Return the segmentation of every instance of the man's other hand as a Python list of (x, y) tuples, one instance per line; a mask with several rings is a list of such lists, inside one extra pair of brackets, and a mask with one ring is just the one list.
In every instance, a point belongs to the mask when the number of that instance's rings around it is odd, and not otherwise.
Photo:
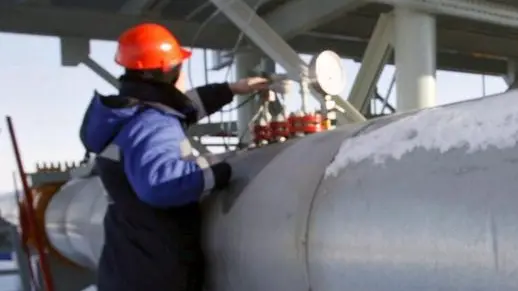
[(234, 83), (228, 84), (233, 93), (239, 95), (244, 95), (253, 93), (257, 91), (264, 90), (268, 89), (270, 84), (268, 79), (260, 77), (252, 77), (248, 78), (244, 78)]

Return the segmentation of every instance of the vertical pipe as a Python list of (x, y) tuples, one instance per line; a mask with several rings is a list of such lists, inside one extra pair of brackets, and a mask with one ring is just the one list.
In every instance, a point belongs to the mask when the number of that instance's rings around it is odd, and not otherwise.
[(518, 72), (518, 60), (514, 59), (510, 59), (509, 61), (508, 59), (508, 71), (507, 76), (504, 77), (504, 80), (508, 86), (508, 90), (514, 89), (518, 88), (518, 78), (517, 80)]
[(309, 85), (307, 81), (304, 80), (300, 82), (300, 92), (302, 100), (301, 101), (301, 111), (304, 113), (308, 113), (309, 111), (309, 104), (310, 92)]
[(397, 7), (395, 11), (395, 53), (397, 96), (397, 105), (398, 111), (405, 111), (430, 107), (436, 105), (436, 21), (434, 16), (400, 7)]
[[(280, 102), (281, 101), (277, 99), (272, 102), (270, 102), (268, 108), (267, 108), (272, 116), (276, 116), (280, 114), (284, 114), (285, 109)], [(267, 73), (275, 74), (276, 72), (276, 63), (271, 59), (263, 56), (262, 61), (262, 70)]]
[[(208, 54), (207, 49), (205, 49), (203, 50), (204, 68), (204, 82), (205, 84), (209, 84), (209, 77), (208, 60)], [(211, 117), (209, 116), (207, 116), (208, 121), (210, 124), (211, 120)]]
[[(245, 144), (249, 144), (252, 140), (252, 136), (248, 128), (249, 123), (252, 118), (258, 109), (258, 104), (255, 102), (248, 102), (237, 110), (237, 124), (238, 134), (241, 138), (241, 142)], [(235, 76), (236, 80), (250, 76), (250, 70), (259, 65), (261, 61), (261, 57), (255, 54), (246, 52), (236, 53), (235, 60)], [(237, 101), (240, 105), (248, 96), (238, 96)]]

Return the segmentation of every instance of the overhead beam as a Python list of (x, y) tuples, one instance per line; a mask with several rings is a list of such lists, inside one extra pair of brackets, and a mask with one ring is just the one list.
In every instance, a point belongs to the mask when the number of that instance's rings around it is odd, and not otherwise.
[[(514, 49), (518, 46), (518, 40), (514, 35), (509, 37), (494, 35), (490, 35), (485, 32), (478, 32), (473, 29), (466, 31), (459, 29), (447, 27), (441, 27), (440, 22), (437, 31), (437, 41), (438, 49), (443, 51), (448, 50), (457, 51), (463, 53), (471, 53), (484, 54), (490, 56), (494, 56), (518, 58), (518, 50)], [(349, 14), (346, 18), (332, 22), (328, 25), (325, 25), (318, 28), (318, 32), (325, 34), (354, 36), (363, 39), (368, 39), (371, 35), (378, 18), (363, 16), (356, 14)]]
[(134, 15), (138, 15), (142, 13), (154, 0), (127, 0), (122, 6), (119, 11), (120, 13), (125, 14)]
[[(225, 0), (211, 0), (234, 24), (240, 28), (247, 37), (251, 40), (269, 57), (284, 68), (289, 76), (294, 80), (300, 80), (308, 77), (308, 69), (307, 64), (303, 62), (298, 53), (291, 48), (276, 32), (245, 3), (240, 0), (235, 0), (231, 1)], [(364, 116), (346, 100), (343, 99), (338, 96), (333, 96), (333, 101), (344, 111), (343, 114), (337, 116), (337, 121), (342, 124), (346, 123), (346, 119), (357, 122), (366, 120)], [(313, 94), (323, 105), (326, 102), (325, 97), (313, 90)]]
[[(461, 54), (448, 52), (438, 52), (437, 61), (437, 68), (440, 70), (454, 71), (466, 73), (481, 74), (501, 76), (507, 73), (507, 60), (486, 58), (482, 56), (476, 57), (465, 54)], [(288, 42), (295, 47), (304, 47), (306, 52), (310, 54), (321, 52), (323, 47), (336, 51), (345, 58), (352, 59), (359, 62), (362, 61), (368, 42), (367, 40), (361, 42), (355, 41), (327, 38), (322, 38), (315, 41), (315, 37), (301, 35)], [(387, 64), (394, 65), (394, 58), (389, 58)]]
[[(116, 40), (121, 32), (132, 26), (146, 21), (159, 23), (171, 29), (182, 43), (192, 43), (193, 37), (200, 28), (200, 23), (178, 20), (166, 20), (160, 17), (127, 15), (89, 10), (70, 9), (54, 7), (12, 5), (0, 4), (0, 31), (5, 32), (53, 36), (76, 37), (104, 40)], [(218, 25), (212, 24), (205, 27), (198, 37), (195, 46), (209, 48), (227, 48), (232, 47), (239, 32), (233, 25)], [(102, 24), (102, 29), (97, 25), (92, 24)]]
[[(0, 31), (5, 32), (52, 36), (77, 37), (104, 40), (116, 40), (120, 33), (129, 27), (144, 21), (152, 21), (161, 23), (173, 30), (182, 43), (191, 43), (193, 35), (199, 30), (200, 24), (192, 22), (175, 20), (167, 20), (157, 17), (124, 15), (105, 12), (58, 8), (51, 8), (40, 6), (28, 6), (0, 4)], [(518, 57), (518, 50), (512, 49), (518, 46), (518, 40), (499, 36), (490, 36), (475, 32), (456, 31), (451, 29), (443, 29), (439, 26), (438, 32), (439, 52), (438, 69), (450, 69), (461, 70), (457, 65), (466, 64), (466, 69), (461, 71), (479, 72), (483, 68), (489, 69), (489, 74), (506, 74), (507, 70), (502, 60), (492, 60), (485, 58), (466, 56), (467, 53), (476, 52), (486, 55)], [(302, 53), (310, 53), (319, 52), (324, 48), (332, 49), (345, 57), (350, 57), (360, 60), (376, 22), (375, 18), (363, 17), (350, 12), (346, 18), (324, 26), (310, 36), (302, 34), (289, 41), (293, 48)], [(196, 42), (196, 46), (209, 48), (230, 50), (234, 47), (238, 31), (233, 25), (212, 24), (206, 26)], [(451, 54), (441, 55), (445, 46), (452, 51), (457, 51), (463, 54), (459, 61), (451, 58)], [(91, 23), (103, 23), (103, 29), (100, 29)], [(452, 46), (448, 44), (451, 39)], [(442, 61), (447, 58), (446, 62)]]
[(371, 0), (369, 2), (386, 4), (396, 6), (404, 7), (408, 9), (424, 12), (436, 15), (447, 15), (464, 19), (469, 19), (477, 21), (499, 25), (506, 27), (518, 28), (518, 8), (506, 4), (494, 3), (498, 1), (484, 1), (462, 0), (427, 0), (423, 1), (407, 0)]
[(51, 4), (51, 0), (15, 0), (16, 3), (19, 4), (39, 5), (47, 5)]
[(73, 67), (77, 66), (85, 60), (90, 54), (90, 43), (88, 38), (60, 37), (61, 65)]
[[(258, 9), (266, 5), (275, 0), (242, 0), (243, 2), (249, 6), (258, 10)], [(217, 15), (211, 23), (223, 24), (228, 22), (228, 18), (222, 13), (219, 15)], [(210, 2), (211, 4), (211, 1), (207, 1)]]
[(365, 0), (300, 0), (298, 1), (291, 1), (278, 8), (264, 17), (265, 21), (280, 35), (285, 39), (289, 39), (303, 32), (308, 31), (325, 23), (333, 20), (341, 16), (346, 12), (354, 9), (364, 4)]
[(134, 15), (143, 15), (141, 14), (150, 15), (158, 15), (165, 7), (169, 2), (169, 0), (128, 0), (120, 8), (119, 12), (123, 14)]
[(90, 42), (88, 38), (60, 37), (61, 51), (61, 64), (64, 66), (78, 66), (79, 64), (83, 64), (90, 69), (100, 77), (108, 83), (118, 89), (119, 83), (118, 79), (114, 77), (111, 73), (101, 66), (100, 64), (90, 57)]

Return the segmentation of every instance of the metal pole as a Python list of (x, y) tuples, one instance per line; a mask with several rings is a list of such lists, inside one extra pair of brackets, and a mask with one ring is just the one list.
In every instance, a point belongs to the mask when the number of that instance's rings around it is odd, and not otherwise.
[(436, 82), (435, 78), (436, 68), (436, 22), (433, 16), (401, 7), (397, 7), (395, 11), (395, 52), (397, 95), (397, 107), (398, 111), (406, 111), (434, 106), (436, 102)]
[[(209, 77), (208, 60), (208, 54), (207, 49), (205, 49), (203, 50), (204, 68), (204, 78), (205, 84), (208, 84), (209, 82)], [(210, 124), (211, 120), (211, 117), (209, 116), (207, 116), (208, 121)], [(209, 3), (208, 1), (207, 3)]]
[[(246, 104), (238, 109), (237, 114), (237, 122), (238, 136), (240, 136), (243, 143), (247, 144), (251, 142), (252, 137), (248, 128), (250, 121), (257, 111), (259, 105), (252, 101)], [(235, 65), (235, 76), (236, 80), (250, 76), (250, 71), (255, 67), (260, 64), (261, 60), (261, 56), (251, 53), (244, 52), (236, 54)], [(237, 99), (238, 105), (245, 101), (248, 96), (239, 96)]]
[[(32, 192), (29, 186), (21, 157), (21, 155), (15, 133), (11, 117), (7, 116), (6, 121), (10, 135), (13, 149), (24, 192), (24, 198), (26, 199), (27, 211), (27, 217), (29, 225), (31, 231), (38, 233), (38, 226), (33, 208), (33, 201)], [(39, 257), (39, 263), (43, 276), (43, 280), (45, 288), (45, 291), (54, 291), (54, 285), (48, 260), (43, 244), (41, 236), (35, 235), (35, 242)]]

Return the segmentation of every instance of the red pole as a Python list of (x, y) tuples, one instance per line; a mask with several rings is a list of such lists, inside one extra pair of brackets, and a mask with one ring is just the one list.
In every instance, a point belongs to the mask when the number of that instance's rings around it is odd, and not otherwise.
[(19, 223), (21, 231), (21, 241), (23, 250), (25, 253), (29, 271), (30, 281), (31, 288), (34, 288), (35, 284), (35, 278), (29, 250), (27, 244), (27, 219), (25, 213), (26, 212), (22, 207), (20, 196), (20, 190), (18, 187), (16, 176), (16, 172), (13, 170), (13, 183), (15, 192), (16, 202), (18, 207), (19, 219)]
[(51, 275), (50, 268), (44, 248), (42, 238), (38, 234), (38, 225), (36, 222), (36, 218), (34, 213), (32, 192), (29, 186), (24, 168), (23, 166), (20, 152), (15, 134), (14, 127), (10, 116), (6, 116), (6, 120), (14, 153), (24, 192), (27, 203), (27, 216), (30, 229), (35, 231), (35, 240), (37, 251), (40, 257), (39, 264), (42, 271), (44, 286), (46, 291), (54, 291), (54, 284)]

